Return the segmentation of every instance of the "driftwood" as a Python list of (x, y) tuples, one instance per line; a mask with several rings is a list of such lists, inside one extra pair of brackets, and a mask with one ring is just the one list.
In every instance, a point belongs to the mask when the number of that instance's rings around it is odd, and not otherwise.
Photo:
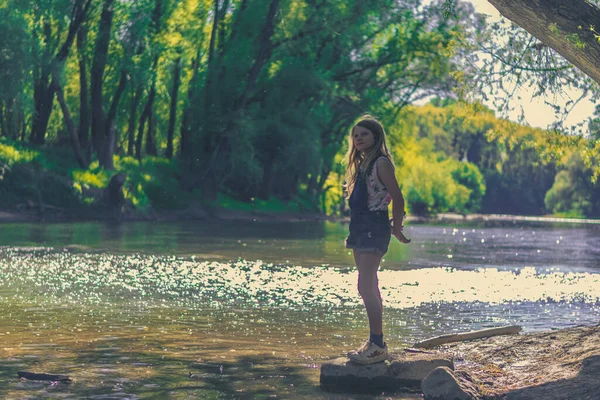
[(72, 381), (69, 377), (65, 375), (43, 374), (34, 373), (22, 371), (19, 371), (18, 374), (19, 378), (23, 379), (34, 380), (53, 381), (57, 381), (65, 383), (71, 383)]
[(454, 342), (464, 341), (495, 336), (502, 335), (516, 334), (520, 332), (522, 328), (516, 325), (514, 326), (509, 326), (497, 328), (485, 329), (476, 331), (461, 333), (444, 335), (425, 340), (414, 344), (413, 348), (432, 348), (444, 344)]

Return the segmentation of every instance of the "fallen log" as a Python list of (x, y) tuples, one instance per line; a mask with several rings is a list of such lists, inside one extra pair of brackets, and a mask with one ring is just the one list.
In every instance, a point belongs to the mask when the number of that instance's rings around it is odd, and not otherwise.
[(417, 348), (432, 348), (447, 343), (465, 341), (501, 335), (517, 334), (522, 330), (521, 326), (513, 325), (515, 326), (510, 326), (486, 329), (475, 331), (453, 334), (443, 335), (428, 339), (424, 341), (415, 343), (412, 347)]
[(69, 376), (64, 375), (46, 374), (42, 374), (20, 371), (18, 373), (19, 378), (24, 379), (33, 380), (52, 381), (56, 381), (66, 383), (71, 383), (72, 381)]

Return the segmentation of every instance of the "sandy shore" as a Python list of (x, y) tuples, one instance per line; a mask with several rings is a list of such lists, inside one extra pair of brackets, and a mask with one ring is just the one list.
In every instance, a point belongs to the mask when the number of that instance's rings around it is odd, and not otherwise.
[(594, 325), (542, 332), (494, 337), (441, 346), (438, 351), (444, 354), (449, 354), (454, 359), (456, 371), (464, 371), (483, 399), (511, 399), (519, 400), (532, 399), (557, 400), (570, 399), (585, 400), (600, 399), (600, 325)]

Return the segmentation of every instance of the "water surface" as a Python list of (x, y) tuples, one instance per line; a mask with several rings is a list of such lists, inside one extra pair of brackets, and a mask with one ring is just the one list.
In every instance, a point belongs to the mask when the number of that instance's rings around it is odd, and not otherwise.
[[(293, 223), (193, 223), (61, 224), (4, 224), (0, 230), (0, 370), (0, 398), (271, 398), (346, 398), (319, 391), (318, 366), (325, 360), (334, 358), (361, 344), (368, 334), (366, 318), (356, 291), (356, 276), (351, 255), (342, 245), (348, 226), (329, 222)], [(393, 350), (434, 335), (518, 323), (528, 332), (597, 322), (599, 314), (600, 238), (598, 227), (538, 224), (517, 226), (415, 225), (405, 229), (414, 242), (407, 246), (393, 241), (379, 274), (385, 305), (386, 339)], [(72, 385), (24, 382), (15, 379), (18, 370), (68, 374), (75, 380)], [(419, 398), (408, 394), (382, 394), (381, 398)]]

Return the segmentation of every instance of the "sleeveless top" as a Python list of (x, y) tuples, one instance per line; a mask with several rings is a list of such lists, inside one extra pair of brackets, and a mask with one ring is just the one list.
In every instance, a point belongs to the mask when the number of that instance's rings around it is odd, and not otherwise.
[(368, 209), (371, 211), (387, 210), (392, 199), (385, 186), (379, 179), (378, 170), (378, 165), (380, 160), (386, 160), (383, 162), (390, 162), (387, 157), (383, 156), (375, 160), (371, 171), (366, 180), (368, 191)]

